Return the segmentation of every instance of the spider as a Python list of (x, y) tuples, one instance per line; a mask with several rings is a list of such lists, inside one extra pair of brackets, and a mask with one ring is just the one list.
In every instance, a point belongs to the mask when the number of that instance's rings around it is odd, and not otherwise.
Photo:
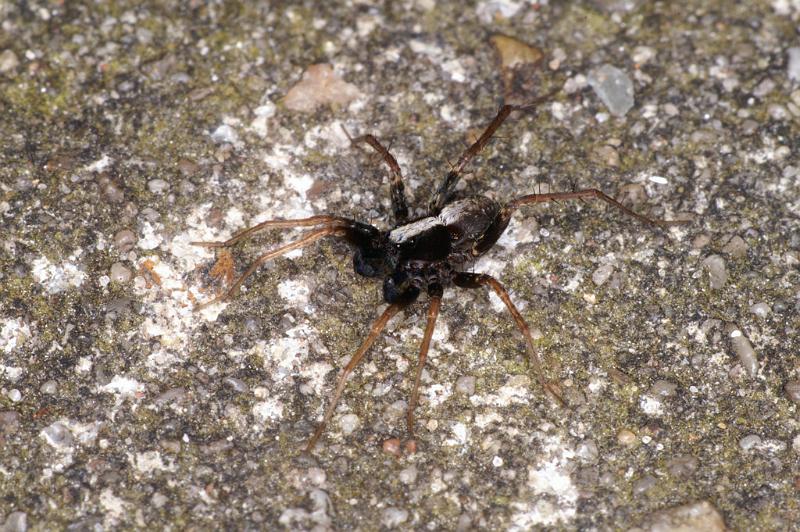
[[(395, 223), (392, 229), (384, 232), (367, 223), (332, 215), (318, 215), (300, 219), (278, 219), (268, 220), (237, 232), (227, 241), (193, 242), (194, 245), (211, 248), (229, 248), (264, 230), (306, 227), (313, 229), (297, 240), (262, 254), (220, 295), (200, 306), (204, 306), (233, 297), (245, 280), (265, 262), (291, 251), (305, 247), (324, 237), (332, 236), (344, 239), (353, 249), (353, 266), (356, 273), (367, 278), (383, 278), (383, 299), (388, 305), (371, 326), (369, 334), (344, 368), (322, 420), (307, 443), (306, 452), (313, 449), (333, 415), (351, 372), (356, 368), (392, 317), (416, 301), (423, 292), (428, 295), (427, 319), (407, 411), (407, 432), (414, 442), (414, 413), (418, 400), (421, 373), (426, 361), (444, 290), (452, 286), (469, 289), (487, 287), (495, 292), (505, 305), (526, 343), (528, 359), (543, 390), (549, 391), (559, 403), (564, 403), (556, 389), (546, 383), (542, 373), (542, 363), (527, 324), (501, 283), (487, 274), (464, 271), (465, 267), (490, 250), (505, 230), (514, 212), (526, 205), (563, 200), (584, 199), (599, 199), (645, 224), (664, 227), (683, 222), (652, 219), (635, 212), (599, 190), (593, 188), (563, 192), (527, 194), (503, 203), (480, 195), (459, 199), (453, 199), (455, 188), (466, 165), (481, 151), (512, 112), (532, 110), (551, 95), (546, 95), (524, 106), (503, 105), (479, 138), (465, 150), (430, 198), (425, 217), (410, 218), (401, 169), (393, 155), (375, 136), (368, 134), (353, 138), (345, 131), (353, 146), (368, 145), (379, 154), (389, 169), (391, 202)], [(231, 261), (229, 255), (218, 260)]]

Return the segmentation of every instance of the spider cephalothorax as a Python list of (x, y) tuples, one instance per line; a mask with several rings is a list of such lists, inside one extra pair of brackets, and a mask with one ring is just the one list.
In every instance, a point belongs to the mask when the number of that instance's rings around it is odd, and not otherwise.
[(366, 277), (383, 279), (383, 297), (388, 306), (373, 324), (370, 333), (344, 369), (323, 419), (307, 446), (308, 451), (313, 448), (333, 414), (348, 377), (364, 356), (392, 316), (415, 301), (425, 292), (429, 299), (428, 315), (407, 415), (408, 432), (413, 438), (414, 424), (413, 414), (417, 402), (421, 372), (425, 362), (444, 290), (453, 285), (463, 288), (490, 287), (506, 306), (525, 339), (530, 361), (541, 385), (560, 401), (558, 391), (546, 384), (542, 375), (542, 366), (527, 324), (500, 283), (489, 275), (464, 271), (464, 267), (491, 249), (506, 228), (513, 213), (523, 205), (561, 200), (592, 198), (599, 199), (631, 216), (652, 225), (665, 226), (678, 222), (656, 220), (637, 214), (597, 189), (586, 189), (567, 192), (524, 195), (503, 204), (481, 195), (452, 200), (454, 190), (464, 168), (484, 147), (513, 110), (532, 110), (543, 98), (526, 107), (503, 106), (478, 140), (467, 149), (448, 173), (430, 201), (426, 216), (409, 221), (401, 169), (391, 154), (372, 134), (349, 139), (355, 145), (368, 144), (381, 155), (391, 174), (391, 196), (395, 225), (390, 231), (381, 231), (371, 225), (347, 218), (327, 215), (291, 220), (269, 220), (239, 232), (225, 242), (195, 242), (200, 246), (220, 248), (230, 247), (259, 231), (271, 228), (315, 227), (300, 239), (263, 254), (221, 295), (205, 305), (232, 297), (247, 277), (266, 261), (295, 249), (304, 247), (325, 236), (335, 236), (345, 239), (353, 248), (354, 272)]

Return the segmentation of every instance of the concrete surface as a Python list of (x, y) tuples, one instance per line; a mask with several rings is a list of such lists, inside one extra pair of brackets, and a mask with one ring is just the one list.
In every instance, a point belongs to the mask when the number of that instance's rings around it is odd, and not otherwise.
[[(0, 482), (0, 519), (6, 530), (193, 529), (630, 529), (787, 530), (800, 521), (800, 336), (800, 156), (800, 59), (798, 2), (503, 1), (417, 2), (185, 3), (150, 6), (46, 2), (0, 4)], [(266, 218), (332, 213), (390, 226), (387, 175), (379, 160), (348, 147), (341, 125), (353, 134), (374, 133), (391, 146), (403, 169), (412, 204), (420, 210), (449, 166), (505, 99), (522, 103), (555, 88), (562, 90), (536, 112), (514, 115), (470, 170), (459, 193), (487, 193), (498, 199), (544, 190), (598, 187), (650, 216), (691, 220), (687, 225), (656, 231), (595, 202), (540, 205), (518, 215), (497, 247), (473, 268), (498, 276), (536, 332), (538, 346), (568, 405), (561, 408), (546, 398), (524, 361), (524, 343), (499, 300), (479, 291), (448, 290), (423, 381), (416, 454), (393, 453), (405, 437), (405, 408), (424, 322), (425, 300), (394, 321), (352, 378), (332, 423), (311, 456), (300, 452), (327, 404), (337, 374), (382, 308), (379, 283), (354, 276), (345, 244), (329, 239), (260, 268), (236, 300), (193, 312), (194, 301), (211, 297), (214, 254), (188, 242), (222, 238)], [(283, 100), (313, 64), (330, 64), (347, 97), (307, 113)], [(501, 34), (544, 51), (543, 63), (503, 71), (489, 38)], [(238, 272), (261, 251), (299, 233), (275, 231), (232, 251)]]

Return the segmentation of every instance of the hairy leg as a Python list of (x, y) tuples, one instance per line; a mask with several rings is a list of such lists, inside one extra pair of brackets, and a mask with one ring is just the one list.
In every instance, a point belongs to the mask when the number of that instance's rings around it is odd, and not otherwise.
[(633, 217), (642, 222), (647, 224), (664, 228), (688, 222), (684, 220), (665, 220), (653, 219), (640, 214), (626, 207), (618, 201), (597, 189), (584, 189), (568, 192), (550, 193), (525, 195), (515, 199), (508, 203), (504, 209), (502, 215), (510, 217), (513, 212), (523, 205), (556, 201), (588, 198), (599, 199), (628, 215)]
[(282, 220), (282, 219), (267, 220), (256, 225), (240, 230), (227, 240), (223, 241), (196, 241), (191, 243), (192, 245), (210, 248), (219, 248), (230, 247), (241, 241), (251, 237), (256, 233), (267, 229), (280, 228), (288, 228), (309, 227), (321, 225), (332, 226), (348, 226), (359, 223), (352, 220), (341, 217), (326, 215), (318, 215), (307, 218)]
[(368, 144), (381, 156), (388, 167), (391, 174), (390, 192), (393, 212), (396, 224), (401, 225), (406, 223), (408, 219), (408, 208), (403, 179), (401, 170), (394, 156), (380, 142), (375, 136), (368, 134), (353, 138), (344, 130), (353, 145), (357, 146), (362, 143)]
[(330, 403), (327, 408), (322, 421), (309, 441), (306, 447), (307, 452), (313, 450), (325, 427), (332, 417), (343, 391), (348, 378), (353, 369), (357, 366), (375, 341), (390, 319), (400, 310), (406, 306), (405, 304), (392, 304), (386, 308), (379, 318), (373, 324), (369, 334), (362, 344), (346, 365), (340, 377)]
[(442, 295), (440, 286), (437, 292), (430, 294), (430, 302), (427, 319), (427, 323), (422, 342), (419, 357), (414, 383), (407, 413), (407, 430), (412, 439), (414, 436), (414, 411), (418, 402), (419, 392), (419, 387), (422, 370), (425, 364), (436, 322), (440, 308)]
[(429, 206), (429, 215), (436, 215), (449, 200), (456, 186), (465, 167), (489, 142), (495, 133), (514, 110), (527, 111), (534, 109), (538, 104), (551, 98), (555, 91), (534, 100), (530, 103), (522, 106), (503, 105), (497, 114), (477, 140), (463, 152), (456, 163), (446, 175), (443, 181), (431, 199)]
[(511, 300), (508, 293), (499, 281), (489, 275), (465, 272), (459, 272), (453, 280), (455, 285), (465, 288), (476, 288), (484, 286), (490, 287), (500, 298), (506, 306), (526, 342), (528, 350), (528, 360), (536, 373), (538, 381), (544, 390), (550, 392), (558, 402), (564, 405), (563, 399), (555, 388), (545, 382), (541, 360), (538, 351), (535, 349), (529, 327), (516, 307)]

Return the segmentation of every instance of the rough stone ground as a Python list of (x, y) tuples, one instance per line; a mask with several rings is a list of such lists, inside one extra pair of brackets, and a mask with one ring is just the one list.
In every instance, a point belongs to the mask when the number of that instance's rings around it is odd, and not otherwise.
[[(45, 2), (0, 4), (0, 242), (0, 519), (8, 530), (129, 528), (446, 529), (624, 529), (682, 522), (706, 529), (786, 530), (800, 521), (799, 325), (800, 295), (800, 127), (800, 5), (796, 0), (664, 2), (440, 2), (421, 0), (397, 2), (162, 3), (162, 7)], [(234, 301), (193, 313), (191, 298), (207, 299), (213, 253), (187, 245), (190, 240), (221, 238), (265, 218), (337, 213), (387, 226), (390, 214), (386, 171), (375, 158), (349, 148), (340, 126), (384, 138), (401, 163), (414, 206), (424, 206), (432, 187), (503, 101), (503, 76), (488, 38), (501, 33), (545, 50), (542, 68), (516, 72), (508, 95), (523, 101), (552, 88), (564, 89), (537, 112), (514, 117), (472, 167), (462, 190), (503, 199), (546, 188), (600, 187), (651, 216), (692, 219), (689, 225), (654, 231), (602, 205), (575, 203), (530, 207), (475, 270), (491, 272), (504, 282), (530, 324), (569, 405), (561, 409), (545, 398), (525, 364), (523, 341), (499, 301), (481, 292), (448, 291), (423, 382), (417, 454), (393, 456), (391, 438), (404, 438), (404, 410), (424, 321), (424, 301), (393, 322), (351, 381), (335, 417), (312, 456), (299, 453), (324, 409), (337, 374), (381, 308), (380, 284), (355, 277), (343, 244), (328, 240), (263, 267)], [(315, 63), (328, 63), (361, 93), (355, 100), (306, 113), (287, 109), (283, 97)], [(615, 66), (634, 87), (634, 106), (612, 114), (588, 80), (601, 65)], [(237, 267), (285, 237), (277, 231), (234, 251)]]

